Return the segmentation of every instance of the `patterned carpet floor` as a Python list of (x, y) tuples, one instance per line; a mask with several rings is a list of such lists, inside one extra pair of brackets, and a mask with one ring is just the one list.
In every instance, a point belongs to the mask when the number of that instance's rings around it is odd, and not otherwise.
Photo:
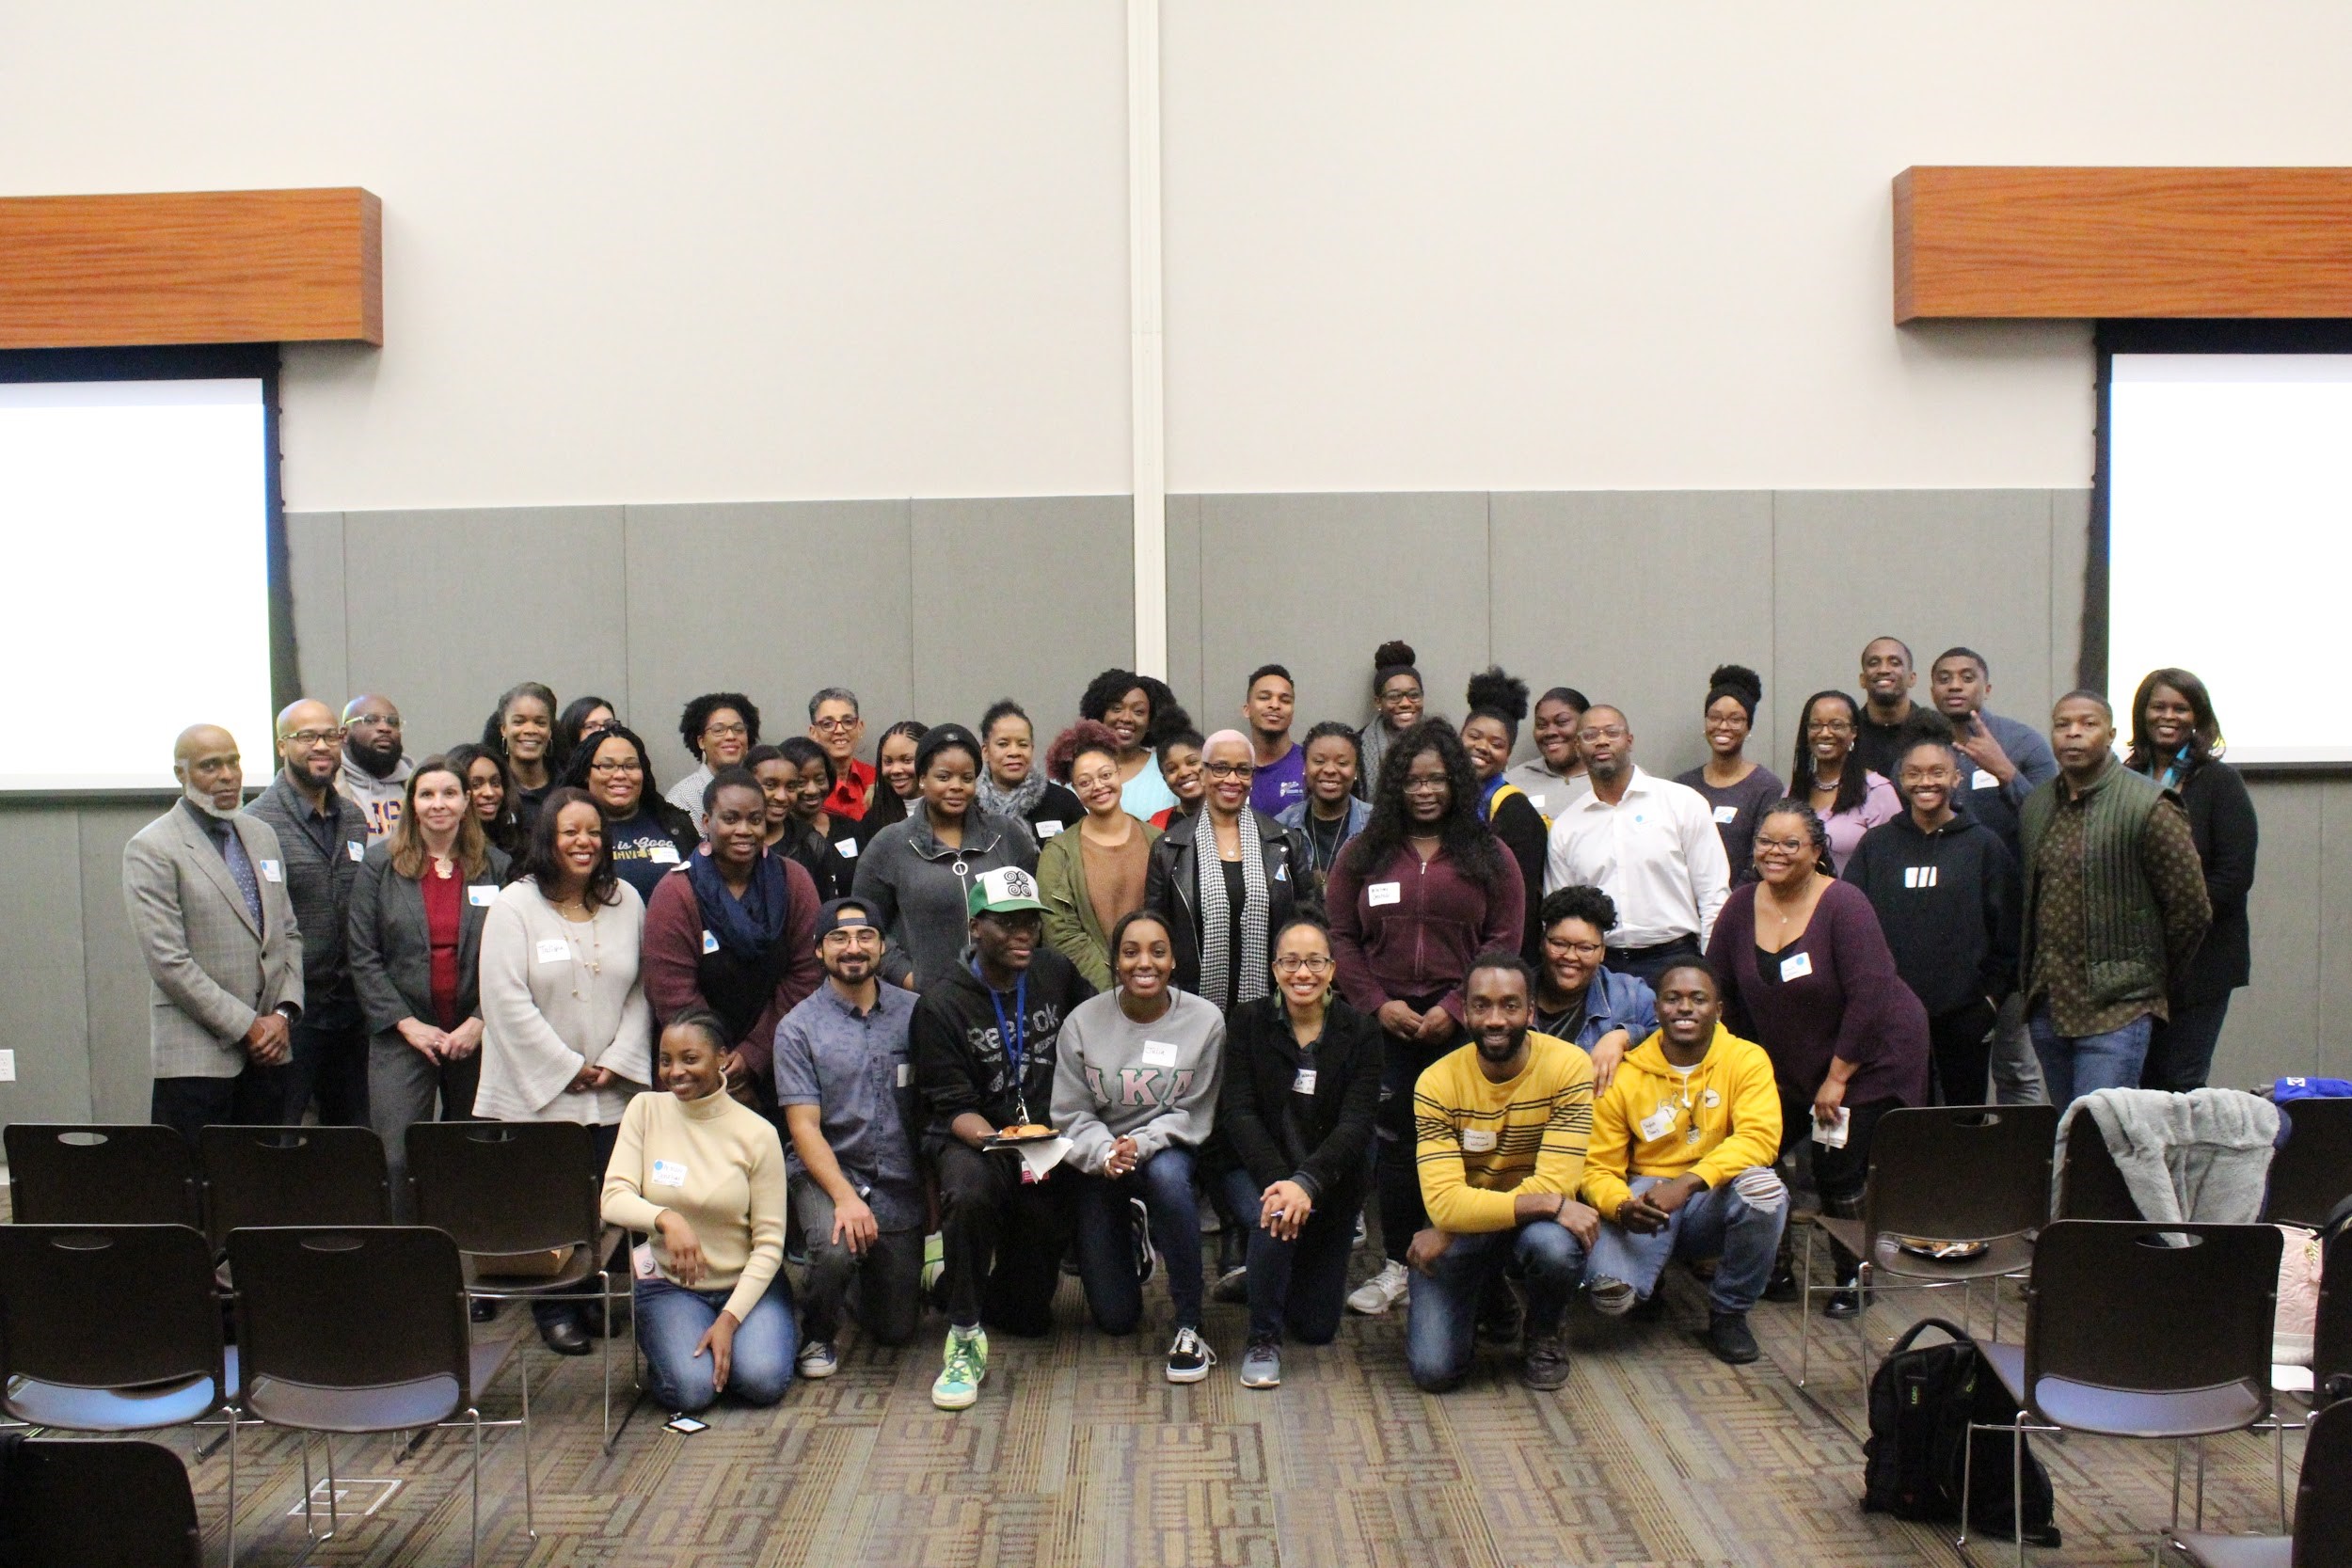
[[(1515, 1355), (1486, 1347), (1470, 1385), (1443, 1398), (1415, 1392), (1403, 1370), (1403, 1314), (1349, 1320), (1334, 1346), (1289, 1351), (1279, 1390), (1243, 1390), (1232, 1373), (1244, 1332), (1241, 1307), (1211, 1306), (1207, 1332), (1227, 1361), (1197, 1386), (1164, 1382), (1167, 1296), (1154, 1287), (1143, 1333), (1119, 1341), (1090, 1329), (1074, 1279), (1063, 1281), (1056, 1336), (1037, 1342), (993, 1337), (991, 1371), (977, 1408), (948, 1416), (929, 1402), (942, 1325), (930, 1316), (916, 1345), (896, 1353), (850, 1342), (834, 1379), (797, 1385), (772, 1411), (721, 1405), (707, 1432), (681, 1437), (643, 1402), (609, 1455), (599, 1443), (598, 1361), (550, 1356), (513, 1308), (477, 1334), (520, 1336), (531, 1387), (537, 1540), (525, 1534), (520, 1434), (501, 1430), (485, 1441), (482, 1561), (548, 1568), (795, 1568), (799, 1565), (1344, 1568), (1427, 1564), (1456, 1568), (1698, 1568), (1994, 1563), (2011, 1560), (2007, 1541), (1975, 1542), (1964, 1559), (1945, 1531), (1861, 1513), (1861, 1410), (1851, 1325), (1814, 1324), (1811, 1389), (1797, 1388), (1799, 1310), (1766, 1305), (1755, 1318), (1766, 1359), (1744, 1370), (1722, 1367), (1696, 1341), (1705, 1304), (1695, 1280), (1675, 1274), (1666, 1323), (1638, 1326), (1572, 1310), (1573, 1378), (1558, 1393), (1534, 1394), (1518, 1384)], [(445, 1432), (405, 1459), (386, 1438), (339, 1444), (338, 1481), (353, 1518), (310, 1561), (440, 1568), (468, 1560), (467, 1440)], [(2042, 1565), (2142, 1563), (2169, 1507), (2173, 1458), (2167, 1447), (2079, 1438), (2035, 1441), (2057, 1488), (2064, 1548), (2030, 1554)], [(285, 1565), (303, 1556), (301, 1449), (292, 1433), (248, 1430), (240, 1446), (240, 1562)], [(2241, 1433), (2208, 1445), (2205, 1518), (2217, 1530), (2276, 1528), (2269, 1442)], [(209, 1562), (223, 1561), (228, 1465), (223, 1452), (193, 1467)], [(512, 1363), (484, 1400), (485, 1417), (516, 1412)], [(1921, 1309), (1892, 1296), (1871, 1322), (1890, 1335)], [(2289, 1434), (2290, 1489), (2300, 1441)]]

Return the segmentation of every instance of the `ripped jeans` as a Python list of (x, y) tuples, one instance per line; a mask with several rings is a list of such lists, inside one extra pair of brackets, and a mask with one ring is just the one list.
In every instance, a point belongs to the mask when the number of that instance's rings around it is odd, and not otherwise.
[[(1632, 1286), (1638, 1298), (1647, 1299), (1671, 1259), (1721, 1259), (1708, 1291), (1709, 1307), (1720, 1312), (1746, 1312), (1756, 1304), (1770, 1277), (1789, 1208), (1786, 1189), (1770, 1167), (1751, 1167), (1731, 1180), (1695, 1195), (1672, 1214), (1665, 1228), (1646, 1235), (1630, 1232), (1605, 1218), (1585, 1269), (1584, 1279), (1613, 1278)], [(1633, 1177), (1628, 1185), (1637, 1195), (1670, 1178)]]

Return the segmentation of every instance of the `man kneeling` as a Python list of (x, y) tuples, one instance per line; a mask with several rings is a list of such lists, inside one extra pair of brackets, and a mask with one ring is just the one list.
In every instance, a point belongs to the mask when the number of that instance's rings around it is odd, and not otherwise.
[(1652, 1295), (1670, 1259), (1720, 1258), (1709, 1290), (1708, 1346), (1721, 1360), (1734, 1365), (1755, 1362), (1759, 1352), (1745, 1320), (1769, 1278), (1788, 1212), (1788, 1194), (1773, 1169), (1782, 1125), (1772, 1067), (1764, 1050), (1722, 1027), (1720, 995), (1710, 971), (1695, 961), (1676, 963), (1661, 974), (1657, 992), (1658, 1031), (1628, 1055), (1595, 1107), (1582, 1186), (1584, 1198), (1606, 1219), (1584, 1271), (1590, 1301), (1603, 1315), (1624, 1315)]
[(1531, 1031), (1534, 972), (1516, 953), (1489, 952), (1475, 959), (1464, 983), (1464, 1019), (1472, 1042), (1440, 1058), (1422, 1073), (1415, 1089), (1416, 1168), (1431, 1227), (1414, 1235), (1406, 1259), (1412, 1272), (1406, 1349), (1410, 1375), (1423, 1391), (1441, 1392), (1459, 1385), (1470, 1368), (1481, 1296), (1515, 1259), (1523, 1270), (1526, 1299), (1524, 1382), (1533, 1388), (1557, 1389), (1569, 1370), (1560, 1324), (1586, 1253), (1598, 1234), (1598, 1215), (1575, 1198), (1592, 1127), (1592, 1061), (1569, 1042)]

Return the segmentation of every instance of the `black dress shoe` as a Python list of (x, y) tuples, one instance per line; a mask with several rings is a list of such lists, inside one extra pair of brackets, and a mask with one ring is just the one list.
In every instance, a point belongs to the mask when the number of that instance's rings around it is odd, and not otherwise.
[(1712, 1310), (1706, 1340), (1711, 1352), (1723, 1362), (1735, 1366), (1751, 1364), (1759, 1358), (1760, 1351), (1746, 1322), (1746, 1313)]
[(1777, 1303), (1792, 1303), (1799, 1300), (1801, 1292), (1791, 1268), (1778, 1267), (1772, 1275), (1763, 1291), (1763, 1299)]
[(564, 1355), (583, 1356), (591, 1354), (592, 1346), (589, 1333), (577, 1320), (568, 1318), (542, 1325), (540, 1332), (543, 1340), (550, 1350)]
[(476, 1323), (489, 1323), (496, 1318), (500, 1304), (494, 1299), (475, 1298), (469, 1301), (469, 1321)]
[(1847, 1320), (1856, 1316), (1863, 1310), (1860, 1291), (1849, 1286), (1836, 1291), (1830, 1295), (1824, 1308), (1824, 1317), (1835, 1320)]

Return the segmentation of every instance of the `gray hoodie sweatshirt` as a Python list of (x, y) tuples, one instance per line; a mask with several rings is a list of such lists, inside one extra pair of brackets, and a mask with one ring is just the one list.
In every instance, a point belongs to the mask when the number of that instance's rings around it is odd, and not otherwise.
[(1170, 1147), (1199, 1149), (1212, 1132), (1224, 1052), (1224, 1021), (1216, 1006), (1190, 992), (1171, 990), (1172, 1005), (1158, 1020), (1140, 1024), (1124, 1014), (1116, 990), (1094, 996), (1073, 1009), (1060, 1033), (1053, 1099), (1053, 1124), (1073, 1141), (1070, 1163), (1083, 1173), (1101, 1174), (1117, 1138), (1133, 1137), (1143, 1161)]

